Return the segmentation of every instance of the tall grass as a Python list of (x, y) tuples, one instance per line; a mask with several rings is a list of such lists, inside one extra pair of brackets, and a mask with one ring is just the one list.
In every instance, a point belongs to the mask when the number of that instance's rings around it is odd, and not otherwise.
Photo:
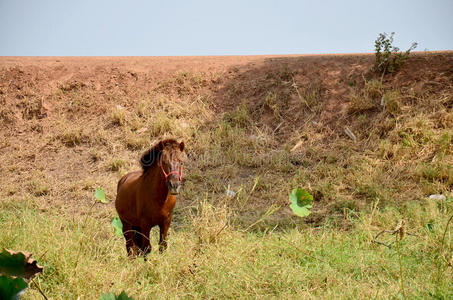
[[(155, 246), (145, 262), (142, 258), (130, 259), (126, 256), (123, 239), (116, 237), (111, 226), (111, 207), (100, 207), (91, 216), (73, 215), (64, 210), (40, 211), (32, 200), (0, 202), (0, 247), (31, 251), (46, 270), (36, 281), (50, 299), (97, 299), (103, 292), (112, 291), (118, 293), (123, 290), (136, 299), (201, 298), (303, 298), (391, 299), (402, 295), (399, 277), (404, 276), (405, 295), (409, 298), (428, 298), (446, 299), (453, 296), (451, 258), (452, 245), (452, 230), (447, 230), (442, 244), (442, 239), (449, 214), (453, 213), (453, 201), (434, 202), (430, 200), (401, 207), (389, 207), (347, 218), (348, 228), (345, 233), (326, 223), (317, 229), (302, 224), (283, 230), (246, 231), (234, 227), (230, 221), (230, 215), (225, 207), (213, 206), (210, 199), (205, 199), (190, 213), (179, 212), (178, 221), (170, 232), (168, 250), (160, 255)], [(408, 217), (408, 231), (416, 235), (407, 236), (398, 243), (399, 256), (395, 248), (389, 249), (373, 242), (373, 237), (379, 230), (393, 227), (396, 221), (404, 216)], [(27, 290), (26, 299), (41, 299), (41, 294), (34, 288)], [(153, 246), (157, 245), (157, 232), (153, 230), (151, 237)], [(80, 250), (80, 240), (85, 245)], [(433, 225), (428, 229), (428, 221)]]

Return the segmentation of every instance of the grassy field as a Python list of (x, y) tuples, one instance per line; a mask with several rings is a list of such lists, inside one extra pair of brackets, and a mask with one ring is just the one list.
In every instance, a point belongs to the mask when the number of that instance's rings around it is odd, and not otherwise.
[[(453, 297), (452, 221), (446, 226), (453, 213), (453, 72), (449, 66), (453, 53), (414, 56), (400, 73), (382, 78), (369, 72), (373, 62), (372, 56), (272, 58), (220, 71), (181, 71), (162, 74), (99, 65), (88, 73), (64, 74), (49, 87), (39, 79), (62, 70), (57, 67), (51, 72), (45, 67), (2, 67), (0, 74), (0, 135), (0, 247), (31, 252), (46, 269), (25, 294), (24, 299), (42, 299), (35, 284), (40, 287), (49, 299), (97, 299), (103, 293), (125, 291), (136, 299), (198, 298), (366, 299), (421, 298), (448, 299)], [(166, 253), (158, 254), (156, 228), (151, 232), (153, 249), (147, 260), (127, 258), (123, 239), (115, 235), (111, 223), (116, 214), (112, 204), (96, 203), (92, 209), (94, 189), (103, 187), (109, 200), (114, 200), (117, 180), (126, 172), (138, 169), (139, 155), (158, 139), (171, 136), (185, 141), (188, 157), (184, 172), (184, 187), (175, 211)], [(289, 208), (288, 194), (296, 187), (306, 188), (314, 197), (312, 214), (303, 219), (294, 215)], [(393, 230), (404, 219), (407, 233), (399, 242), (399, 234), (384, 233), (374, 240), (381, 230)], [(444, 194), (446, 199), (429, 199), (430, 194)]]
[[(453, 200), (448, 201), (418, 201), (399, 208), (373, 209), (369, 212), (357, 214), (347, 210), (342, 229), (328, 223), (314, 228), (301, 222), (296, 226), (282, 230), (273, 227), (263, 231), (240, 230), (232, 226), (218, 233), (225, 223), (233, 224), (227, 206), (212, 205), (211, 198), (201, 202), (193, 214), (171, 231), (170, 246), (164, 254), (159, 254), (155, 247), (145, 262), (141, 257), (135, 260), (126, 258), (123, 239), (113, 236), (110, 216), (102, 215), (91, 216), (86, 219), (59, 211), (41, 212), (31, 200), (17, 203), (2, 203), (0, 217), (2, 228), (0, 247), (31, 250), (46, 269), (35, 281), (50, 299), (97, 299), (103, 292), (124, 290), (136, 299), (213, 298), (281, 298), (285, 299), (318, 298), (367, 299), (419, 298), (449, 299), (453, 295), (452, 253), (451, 232), (444, 233), (448, 216), (453, 211)], [(407, 231), (413, 235), (407, 235), (390, 249), (373, 241), (377, 231), (383, 229), (393, 229), (395, 223), (402, 218), (408, 219)], [(26, 295), (25, 299), (42, 299), (33, 285)], [(387, 244), (395, 240), (395, 236), (391, 234), (378, 238)], [(152, 231), (152, 244), (157, 246), (157, 231)]]

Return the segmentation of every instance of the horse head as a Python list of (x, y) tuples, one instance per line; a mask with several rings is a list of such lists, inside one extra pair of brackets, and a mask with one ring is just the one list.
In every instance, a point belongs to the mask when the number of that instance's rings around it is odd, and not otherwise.
[(184, 142), (179, 143), (175, 140), (165, 140), (160, 142), (159, 143), (160, 157), (158, 163), (167, 184), (169, 191), (172, 195), (178, 194), (181, 186), (182, 175), (183, 167), (183, 163), (185, 159), (184, 150)]
[(147, 175), (149, 170), (152, 168), (162, 175), (158, 176), (167, 183), (169, 192), (174, 195), (178, 194), (180, 189), (182, 177), (182, 166), (185, 159), (184, 148), (184, 142), (180, 143), (173, 139), (167, 139), (159, 142), (152, 147), (143, 154), (140, 160), (144, 175)]

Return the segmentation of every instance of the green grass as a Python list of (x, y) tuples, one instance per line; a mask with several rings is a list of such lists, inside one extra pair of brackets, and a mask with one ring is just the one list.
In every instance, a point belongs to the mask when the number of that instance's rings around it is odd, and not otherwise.
[[(105, 212), (110, 209), (98, 204), (83, 227), (85, 215), (72, 215), (64, 210), (41, 211), (31, 200), (0, 202), (0, 225), (2, 229), (0, 247), (31, 251), (46, 270), (36, 281), (50, 299), (95, 299), (107, 291), (118, 293), (124, 290), (135, 299), (214, 298), (293, 298), (391, 299), (400, 297), (400, 269), (395, 248), (389, 249), (373, 242), (373, 238), (381, 229), (390, 229), (403, 217), (408, 218), (408, 231), (418, 236), (405, 236), (400, 245), (405, 291), (408, 298), (425, 298), (447, 299), (453, 297), (451, 260), (452, 242), (452, 230), (448, 230), (442, 246), (442, 238), (448, 217), (453, 213), (453, 201), (449, 201), (435, 202), (430, 200), (358, 214), (349, 213), (344, 221), (347, 229), (343, 232), (328, 222), (315, 229), (302, 223), (277, 232), (270, 227), (263, 231), (244, 231), (234, 226), (228, 206), (213, 206), (210, 200), (201, 200), (199, 206), (191, 213), (177, 212), (179, 221), (172, 227), (167, 251), (163, 254), (157, 252), (157, 230), (152, 230), (152, 244), (154, 248), (147, 260), (127, 258), (123, 240), (115, 236), (110, 224), (113, 214)], [(26, 299), (42, 299), (37, 289), (33, 287), (26, 292)], [(385, 236), (381, 239), (393, 240), (393, 236)], [(230, 224), (223, 231), (224, 224)], [(430, 221), (431, 229), (426, 228)]]

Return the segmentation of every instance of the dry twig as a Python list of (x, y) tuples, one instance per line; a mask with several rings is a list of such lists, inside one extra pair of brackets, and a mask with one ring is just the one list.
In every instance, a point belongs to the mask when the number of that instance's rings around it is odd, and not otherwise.
[(378, 233), (375, 237), (373, 241), (375, 243), (386, 246), (390, 249), (392, 244), (395, 242), (391, 242), (390, 244), (387, 244), (376, 239), (382, 234), (387, 233), (394, 235), (399, 233), (399, 240), (401, 240), (407, 235), (415, 236), (418, 237), (417, 235), (407, 232), (406, 220), (402, 219), (393, 230), (383, 230)]

